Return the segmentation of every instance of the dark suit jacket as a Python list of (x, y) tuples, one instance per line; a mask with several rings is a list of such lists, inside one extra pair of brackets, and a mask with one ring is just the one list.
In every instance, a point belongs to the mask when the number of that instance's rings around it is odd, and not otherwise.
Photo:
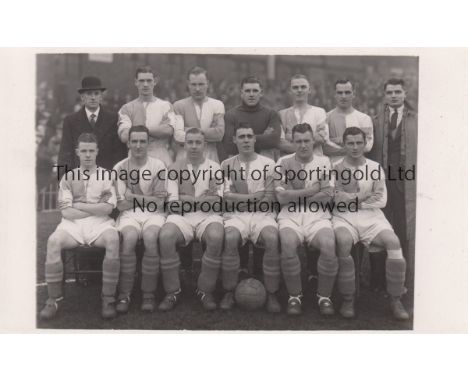
[[(97, 158), (97, 165), (107, 169), (112, 169), (115, 164), (127, 156), (128, 151), (126, 147), (120, 140), (117, 133), (118, 114), (107, 111), (101, 106), (95, 126), (91, 127), (84, 107), (77, 112), (66, 116), (63, 123), (63, 129), (62, 140), (58, 160), (58, 165), (66, 165), (70, 170), (79, 166), (79, 160), (75, 153), (76, 144), (80, 134), (87, 132), (96, 134), (99, 150)], [(60, 174), (65, 173), (60, 168)]]
[[(405, 104), (401, 125), (402, 133), (401, 156), (402, 160), (401, 167), (407, 169), (415, 168), (417, 178), (417, 145), (418, 115)], [(382, 107), (377, 116), (373, 118), (374, 134), (374, 142), (372, 150), (369, 152), (368, 157), (380, 163), (386, 172), (388, 164), (388, 135), (390, 119), (388, 106)], [(416, 197), (416, 181), (404, 181), (405, 206), (407, 225), (407, 238), (414, 241), (415, 233)]]

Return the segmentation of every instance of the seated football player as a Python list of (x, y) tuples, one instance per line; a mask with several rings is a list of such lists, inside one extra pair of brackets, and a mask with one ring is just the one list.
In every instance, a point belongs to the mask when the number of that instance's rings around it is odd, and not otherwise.
[(335, 203), (348, 202), (355, 200), (358, 206), (357, 210), (345, 209), (341, 211), (334, 209), (332, 221), (335, 233), (339, 263), (338, 284), (339, 291), (343, 297), (343, 301), (340, 312), (343, 317), (350, 318), (355, 317), (355, 265), (350, 253), (354, 244), (360, 242), (367, 247), (371, 246), (385, 249), (387, 253), (386, 266), (386, 277), (387, 291), (390, 296), (390, 305), (393, 315), (396, 319), (405, 320), (410, 318), (400, 299), (406, 290), (404, 285), (405, 281), (406, 263), (403, 257), (401, 245), (392, 227), (385, 217), (381, 209), (385, 207), (387, 199), (387, 194), (384, 171), (377, 162), (367, 159), (364, 155), (366, 144), (366, 133), (358, 127), (348, 127), (343, 134), (343, 141), (346, 152), (345, 157), (334, 166), (337, 176), (335, 187)]
[(177, 250), (177, 246), (187, 246), (195, 239), (201, 241), (206, 248), (201, 261), (201, 270), (197, 284), (197, 295), (202, 305), (205, 310), (216, 310), (217, 304), (213, 295), (221, 264), (221, 253), (223, 244), (224, 232), (223, 221), (220, 210), (216, 211), (212, 208), (214, 201), (219, 203), (222, 192), (221, 183), (209, 174), (220, 170), (220, 165), (214, 161), (205, 157), (206, 142), (203, 131), (198, 128), (190, 128), (186, 131), (184, 148), (186, 152), (185, 158), (177, 161), (171, 166), (170, 170), (178, 174), (190, 172), (190, 180), (181, 175), (178, 179), (170, 180), (174, 177), (168, 177), (167, 189), (168, 193), (168, 200), (171, 204), (168, 209), (172, 214), (168, 216), (167, 220), (160, 233), (161, 268), (163, 285), (166, 295), (159, 306), (159, 310), (166, 311), (172, 310), (178, 301), (181, 292), (179, 275), (180, 259)]
[[(330, 298), (338, 269), (338, 263), (335, 251), (335, 239), (331, 222), (331, 214), (326, 206), (331, 200), (333, 196), (333, 188), (330, 183), (329, 172), (331, 165), (327, 156), (314, 155), (314, 146), (313, 131), (310, 125), (305, 122), (294, 126), (292, 130), (292, 142), (295, 148), (296, 152), (283, 157), (277, 163), (278, 169), (282, 174), (281, 179), (276, 181), (275, 188), (277, 198), (282, 207), (278, 220), (281, 248), (281, 267), (289, 297), (287, 310), (287, 314), (300, 314), (302, 293), (301, 276), (301, 264), (297, 252), (298, 246), (303, 243), (309, 248), (320, 250), (317, 267), (318, 273), (318, 283), (317, 296), (320, 313), (324, 315), (334, 315), (334, 308)], [(309, 209), (309, 205), (314, 202), (322, 207)], [(315, 171), (318, 167), (323, 173)], [(312, 174), (306, 177), (302, 174)]]
[(103, 263), (102, 302), (102, 309), (101, 313), (103, 318), (112, 318), (116, 316), (114, 302), (119, 273), (119, 239), (114, 220), (108, 216), (116, 205), (116, 196), (112, 180), (103, 180), (101, 176), (103, 169), (96, 166), (96, 159), (98, 152), (97, 138), (92, 133), (83, 133), (78, 138), (76, 152), (80, 162), (79, 167), (64, 174), (60, 182), (59, 189), (58, 201), (63, 219), (48, 239), (45, 272), (48, 290), (48, 299), (45, 306), (40, 313), (41, 319), (52, 319), (57, 313), (59, 304), (62, 300), (63, 264), (61, 258), (61, 250), (70, 249), (83, 245), (90, 245), (100, 248), (105, 248), (105, 257)]
[(132, 126), (129, 131), (127, 145), (129, 149), (129, 157), (116, 164), (114, 170), (117, 175), (116, 182), (117, 206), (121, 212), (117, 222), (117, 227), (122, 236), (121, 259), (118, 302), (115, 309), (120, 313), (125, 313), (129, 310), (137, 263), (135, 251), (139, 239), (143, 239), (144, 251), (142, 259), (141, 280), (142, 302), (141, 311), (152, 312), (155, 308), (155, 294), (159, 269), (159, 249), (157, 244), (159, 231), (165, 222), (165, 216), (163, 204), (166, 196), (165, 181), (165, 174), (166, 168), (162, 160), (148, 156), (149, 130), (144, 126)]
[(275, 164), (273, 160), (254, 152), (256, 137), (252, 128), (248, 125), (241, 123), (235, 127), (233, 140), (237, 146), (239, 154), (225, 160), (221, 165), (225, 175), (223, 195), (226, 204), (232, 204), (233, 208), (226, 208), (224, 213), (225, 237), (225, 244), (222, 256), (222, 281), (225, 292), (219, 308), (226, 310), (232, 309), (235, 304), (234, 291), (238, 282), (239, 260), (238, 246), (250, 241), (255, 245), (265, 248), (263, 263), (264, 282), (267, 293), (266, 310), (272, 313), (280, 312), (281, 308), (276, 296), (279, 287), (280, 277), (280, 263), (278, 245), (278, 230), (273, 208), (269, 208), (264, 212), (260, 212), (261, 204), (271, 205), (274, 200), (274, 194), (273, 173)]

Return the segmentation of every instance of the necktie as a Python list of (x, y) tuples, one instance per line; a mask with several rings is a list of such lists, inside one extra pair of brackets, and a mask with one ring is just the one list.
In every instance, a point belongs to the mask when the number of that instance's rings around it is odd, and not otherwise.
[(90, 119), (90, 123), (93, 128), (94, 128), (94, 127), (96, 123), (96, 116), (95, 114), (91, 114)]
[(393, 133), (395, 131), (397, 127), (398, 113), (396, 108), (393, 108), (393, 114), (391, 116), (390, 125), (390, 129)]

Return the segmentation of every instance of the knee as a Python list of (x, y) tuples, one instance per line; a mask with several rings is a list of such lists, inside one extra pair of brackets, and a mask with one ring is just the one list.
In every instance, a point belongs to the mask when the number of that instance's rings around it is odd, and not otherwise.
[(218, 229), (207, 230), (206, 241), (207, 249), (213, 251), (221, 251), (222, 247), (223, 247), (224, 233), (222, 228)]
[(135, 233), (131, 232), (132, 233), (123, 234), (122, 247), (122, 251), (124, 254), (130, 252), (132, 252), (135, 248), (137, 243), (138, 237), (139, 236)]
[[(335, 256), (335, 237), (332, 235), (327, 235), (322, 238), (320, 243), (321, 243), (320, 251), (326, 254), (331, 256)], [(346, 243), (351, 246), (352, 246), (352, 240), (351, 243)]]
[(295, 240), (292, 240), (288, 238), (281, 237), (280, 239), (281, 243), (281, 257), (285, 259), (288, 258), (292, 258), (296, 256), (297, 248), (297, 244)]
[(119, 237), (117, 232), (115, 231), (108, 231), (104, 234), (103, 238), (104, 238), (106, 252), (106, 256), (117, 257), (118, 257), (119, 247)]
[(262, 233), (264, 245), (266, 250), (277, 250), (278, 248), (278, 232), (275, 230), (266, 230), (262, 232)]
[(159, 235), (159, 243), (161, 248), (168, 248), (175, 247), (176, 241), (176, 235), (173, 229), (169, 226), (165, 226), (160, 230)]
[(159, 230), (156, 230), (150, 229), (143, 232), (143, 240), (145, 247), (146, 250), (156, 250), (157, 248), (157, 243)]
[(232, 250), (237, 248), (239, 244), (240, 240), (240, 234), (237, 229), (226, 229), (225, 234), (224, 236), (225, 240), (224, 244), (226, 249)]
[(341, 235), (336, 235), (336, 244), (338, 248), (340, 254), (349, 254), (351, 250), (353, 245), (353, 241), (351, 237), (349, 237)]
[(54, 233), (48, 238), (47, 245), (48, 250), (52, 250), (59, 251), (61, 250), (61, 244), (60, 237), (55, 233)]
[(401, 249), (401, 245), (399, 240), (396, 234), (393, 233), (387, 237), (385, 243), (386, 250), (396, 250)]

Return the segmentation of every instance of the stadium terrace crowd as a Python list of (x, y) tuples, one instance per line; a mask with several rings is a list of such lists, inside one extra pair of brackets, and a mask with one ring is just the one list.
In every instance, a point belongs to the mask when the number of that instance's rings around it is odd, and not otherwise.
[[(83, 246), (104, 248), (101, 317), (109, 319), (128, 312), (135, 292), (135, 272), (141, 273), (142, 312), (169, 311), (176, 307), (181, 294), (180, 269), (190, 269), (192, 261), (192, 242), (198, 240), (204, 245), (196, 294), (203, 308), (229, 310), (236, 306), (235, 291), (242, 273), (248, 274), (249, 243), (254, 246), (254, 256), (260, 259), (254, 272), (263, 282), (266, 292), (265, 310), (279, 314), (284, 308), (276, 296), (283, 280), (289, 296), (285, 312), (291, 315), (301, 314), (303, 297), (298, 247), (318, 251), (316, 306), (322, 316), (336, 314), (331, 292), (337, 287), (340, 298), (339, 314), (348, 320), (356, 316), (356, 270), (351, 251), (359, 243), (368, 248), (375, 275), (374, 288), (386, 290), (394, 319), (406, 320), (410, 317), (401, 300), (406, 291), (407, 262), (413, 262), (416, 194), (414, 179), (405, 179), (402, 175), (416, 172), (417, 114), (407, 101), (410, 90), (403, 79), (368, 76), (358, 84), (345, 78), (332, 82), (315, 83), (300, 73), (266, 88), (256, 76), (245, 77), (237, 84), (223, 82), (212, 84), (205, 69), (195, 65), (180, 81), (160, 79), (150, 66), (137, 68), (134, 81), (139, 96), (135, 99), (115, 93), (105, 98), (106, 88), (98, 77), (86, 76), (78, 89), (79, 99), (72, 113), (59, 110), (53, 93), (44, 82), (38, 88), (36, 134), (39, 190), (54, 176), (53, 169), (58, 169), (59, 188), (58, 205), (63, 218), (48, 240), (45, 271), (49, 297), (40, 313), (42, 319), (55, 318), (62, 300), (63, 265), (60, 251)], [(159, 176), (163, 173), (208, 173), (213, 171), (225, 174), (221, 180), (211, 177), (186, 177), (178, 180)], [(179, 204), (212, 206), (221, 202), (236, 205), (236, 209), (179, 210), (171, 208)], [(113, 179), (99, 177), (102, 169), (112, 169), (117, 173), (147, 174), (139, 176), (138, 182), (117, 176)], [(357, 207), (308, 210), (299, 205), (326, 205), (330, 202)], [(137, 270), (136, 249), (138, 241), (143, 243), (142, 268)], [(160, 276), (166, 297), (157, 303), (155, 297)], [(350, 176), (350, 174), (400, 174), (397, 178)], [(219, 278), (224, 296), (217, 302), (214, 292)], [(275, 204), (274, 210), (250, 209), (263, 203)], [(152, 209), (144, 209), (145, 203), (151, 203)], [(311, 174), (305, 178), (291, 175)]]

